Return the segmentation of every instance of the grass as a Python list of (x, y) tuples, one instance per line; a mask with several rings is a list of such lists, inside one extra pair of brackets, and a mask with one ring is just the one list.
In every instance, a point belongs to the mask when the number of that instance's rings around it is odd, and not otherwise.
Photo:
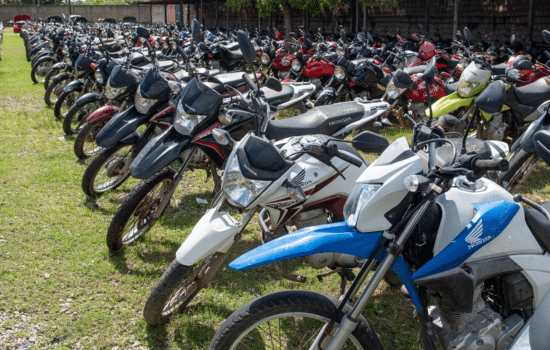
[[(12, 317), (0, 325), (0, 329), (21, 322), (18, 315), (29, 314), (31, 323), (40, 325), (41, 335), (35, 348), (84, 349), (140, 348), (157, 349), (206, 349), (217, 328), (231, 313), (246, 302), (263, 294), (286, 289), (301, 288), (338, 295), (339, 279), (336, 275), (326, 277), (322, 283), (317, 281), (314, 270), (302, 267), (298, 270), (308, 276), (306, 284), (298, 284), (281, 279), (269, 265), (240, 273), (227, 268), (227, 264), (241, 254), (260, 244), (258, 226), (252, 223), (207, 290), (202, 291), (184, 313), (175, 316), (167, 326), (155, 328), (147, 326), (141, 315), (144, 303), (161, 275), (175, 257), (176, 250), (205, 211), (207, 206), (197, 204), (196, 197), (211, 200), (212, 181), (207, 183), (204, 172), (189, 173), (175, 195), (166, 215), (154, 228), (134, 245), (127, 248), (124, 258), (110, 258), (105, 243), (105, 234), (114, 213), (135, 182), (130, 181), (117, 190), (106, 194), (97, 201), (98, 209), (88, 206), (80, 186), (82, 176), (87, 164), (77, 161), (72, 149), (72, 142), (59, 140), (63, 134), (61, 123), (54, 119), (52, 110), (44, 106), (42, 85), (33, 85), (30, 76), (31, 66), (25, 61), (23, 41), (6, 27), (0, 65), (0, 253), (0, 311)], [(365, 313), (388, 347), (394, 349), (420, 349), (415, 340), (418, 328), (411, 303), (400, 296), (397, 290), (381, 284)], [(525, 189), (528, 196), (538, 201), (548, 200), (550, 191), (546, 180), (547, 166), (540, 166)], [(26, 337), (25, 331), (12, 334), (10, 340)], [(393, 130), (392, 139), (404, 133)], [(9, 344), (0, 343), (0, 348), (8, 348)]]

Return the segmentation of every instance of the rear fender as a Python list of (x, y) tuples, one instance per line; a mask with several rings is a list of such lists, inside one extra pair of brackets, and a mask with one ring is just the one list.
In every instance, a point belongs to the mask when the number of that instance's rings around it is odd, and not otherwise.
[(84, 82), (79, 80), (73, 80), (73, 81), (66, 85), (63, 90), (65, 94), (73, 91), (81, 92), (84, 86)]
[[(453, 92), (452, 94), (446, 96), (439, 99), (432, 104), (432, 109), (434, 114), (434, 118), (438, 118), (443, 115), (453, 112), (462, 107), (466, 107), (472, 105), (473, 101), (476, 96), (464, 98), (459, 96), (457, 92)], [(430, 116), (429, 107), (426, 111), (426, 115)]]
[(233, 218), (226, 212), (220, 212), (215, 209), (209, 209), (195, 226), (191, 233), (177, 251), (176, 258), (181, 265), (191, 266), (206, 257), (217, 252), (227, 253), (234, 242), (234, 236), (239, 232), (240, 223)]
[(89, 115), (86, 121), (89, 124), (96, 124), (102, 122), (106, 122), (110, 120), (114, 115), (120, 111), (121, 110), (117, 107), (112, 105), (105, 105), (97, 109), (92, 113)]
[(144, 115), (137, 112), (133, 104), (131, 107), (120, 113), (115, 114), (100, 131), (96, 137), (96, 141), (98, 146), (106, 148), (111, 146), (133, 133), (137, 128), (148, 120), (148, 115)]
[(145, 179), (150, 177), (157, 172), (175, 161), (180, 155), (183, 149), (189, 145), (190, 139), (183, 137), (176, 132), (172, 125), (168, 129), (156, 137), (150, 140), (140, 152), (130, 167), (132, 177), (140, 179)]
[[(348, 254), (368, 259), (371, 255), (383, 241), (383, 232), (369, 233), (362, 233), (350, 227), (344, 222), (308, 227), (283, 236), (267, 243), (244, 254), (229, 264), (232, 269), (241, 270), (289, 259), (308, 256), (313, 254), (330, 252)], [(401, 279), (406, 287), (413, 302), (421, 313), (422, 308), (416, 288), (412, 283), (412, 276), (411, 269), (400, 255), (394, 261), (391, 268)], [(380, 249), (375, 256), (375, 260), (382, 260), (386, 254), (385, 249)]]

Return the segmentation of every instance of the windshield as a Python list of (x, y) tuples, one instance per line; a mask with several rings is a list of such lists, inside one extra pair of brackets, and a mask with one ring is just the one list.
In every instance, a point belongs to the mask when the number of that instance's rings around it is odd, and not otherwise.
[(182, 91), (180, 102), (182, 105), (184, 111), (189, 114), (193, 114), (210, 115), (216, 112), (222, 103), (223, 97), (211, 88), (193, 78), (185, 87)]
[(411, 151), (407, 141), (405, 137), (403, 137), (398, 139), (394, 142), (389, 145), (375, 162), (370, 166), (382, 166), (392, 164), (411, 157), (415, 154)]

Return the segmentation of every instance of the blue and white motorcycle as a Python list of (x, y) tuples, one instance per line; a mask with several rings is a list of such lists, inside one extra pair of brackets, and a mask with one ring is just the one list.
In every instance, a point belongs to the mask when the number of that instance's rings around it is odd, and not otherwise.
[[(345, 222), (305, 228), (272, 241), (247, 253), (231, 263), (230, 267), (240, 270), (297, 257), (323, 253), (344, 253), (366, 258), (365, 262), (350, 288), (339, 300), (320, 293), (292, 290), (273, 293), (251, 301), (232, 314), (221, 326), (210, 345), (210, 349), (324, 349), (384, 349), (380, 338), (362, 314), (385, 273), (390, 269), (399, 275), (418, 311), (421, 328), (421, 346), (426, 349), (487, 350), (508, 349), (524, 325), (531, 317), (550, 287), (550, 215), (543, 206), (511, 194), (492, 181), (483, 177), (488, 171), (504, 171), (509, 166), (503, 155), (493, 154), (492, 160), (484, 160), (479, 155), (487, 151), (495, 153), (494, 143), (482, 143), (467, 147), (464, 137), (460, 154), (452, 140), (439, 138), (438, 129), (430, 127), (430, 123), (415, 125), (411, 147), (404, 138), (396, 140), (358, 178), (344, 208)], [(496, 81), (476, 99), (476, 112), (498, 113), (505, 98), (504, 83)], [(381, 262), (361, 293), (360, 288), (377, 260)], [(533, 209), (525, 209), (518, 201), (527, 202)], [(468, 130), (476, 118), (472, 118)]]

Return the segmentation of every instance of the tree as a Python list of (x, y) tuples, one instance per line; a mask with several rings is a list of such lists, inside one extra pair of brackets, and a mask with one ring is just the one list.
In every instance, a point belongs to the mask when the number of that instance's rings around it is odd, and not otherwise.
[[(233, 10), (240, 10), (249, 5), (255, 4), (255, 5), (259, 12), (259, 17), (267, 17), (279, 10), (283, 11), (285, 31), (288, 33), (292, 30), (290, 12), (292, 8), (303, 10), (307, 9), (312, 16), (319, 14), (325, 7), (333, 7), (340, 4), (340, 0), (227, 0), (226, 5)], [(378, 0), (357, 0), (364, 5), (378, 5)], [(395, 6), (397, 5), (397, 0), (381, 0), (381, 2)], [(285, 45), (290, 44), (290, 36), (286, 35), (285, 38)]]

